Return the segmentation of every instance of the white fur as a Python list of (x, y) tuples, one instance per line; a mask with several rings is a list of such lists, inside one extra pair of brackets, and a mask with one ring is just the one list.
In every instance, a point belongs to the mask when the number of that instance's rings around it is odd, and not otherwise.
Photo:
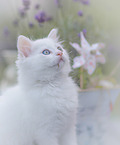
[[(18, 85), (15, 87), (10, 89), (1, 96), (0, 101), (0, 145), (76, 145), (76, 130), (75, 126), (76, 122), (77, 104), (78, 104), (77, 99), (77, 94), (76, 87), (72, 80), (68, 75), (70, 70), (69, 60), (67, 52), (63, 49), (63, 61), (59, 62), (60, 56), (56, 54), (61, 50), (57, 50), (57, 46), (63, 47), (51, 37), (50, 39), (50, 33), (49, 37), (29, 42), (32, 44), (30, 49), (32, 53), (27, 53), (27, 56), (21, 55), (20, 50), (19, 55), (17, 63), (18, 71)], [(48, 49), (53, 52), (49, 55), (43, 55), (42, 52), (44, 49)], [(54, 29), (53, 33), (56, 31)], [(17, 48), (19, 49), (19, 44)]]

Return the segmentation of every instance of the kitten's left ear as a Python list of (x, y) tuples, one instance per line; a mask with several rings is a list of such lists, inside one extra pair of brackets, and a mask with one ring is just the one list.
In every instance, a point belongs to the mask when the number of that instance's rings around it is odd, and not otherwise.
[(17, 44), (18, 52), (19, 54), (23, 56), (28, 57), (31, 52), (32, 41), (28, 38), (22, 35), (21, 34), (18, 38)]
[(58, 41), (59, 37), (57, 36), (58, 30), (59, 29), (52, 29), (48, 35), (48, 38), (54, 39), (54, 40)]

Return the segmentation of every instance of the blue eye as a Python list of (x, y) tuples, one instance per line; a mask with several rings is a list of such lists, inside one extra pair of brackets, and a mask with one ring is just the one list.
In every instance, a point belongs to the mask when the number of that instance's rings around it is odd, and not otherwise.
[(45, 55), (49, 55), (50, 53), (50, 51), (46, 49), (46, 51), (45, 49), (42, 53)]

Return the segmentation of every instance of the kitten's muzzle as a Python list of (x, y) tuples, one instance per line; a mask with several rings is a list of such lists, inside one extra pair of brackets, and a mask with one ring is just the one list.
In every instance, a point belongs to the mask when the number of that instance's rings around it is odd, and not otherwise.
[(59, 62), (62, 61), (64, 61), (62, 55), (63, 57), (63, 52), (59, 52), (58, 51), (57, 56), (61, 57), (59, 58)]
[(62, 58), (63, 52), (59, 52), (58, 51), (57, 56), (61, 56)]
[(65, 62), (65, 59), (63, 55), (63, 52), (59, 52), (56, 54), (56, 58), (54, 62), (54, 65), (51, 66), (59, 66), (61, 69), (61, 65), (62, 67)]

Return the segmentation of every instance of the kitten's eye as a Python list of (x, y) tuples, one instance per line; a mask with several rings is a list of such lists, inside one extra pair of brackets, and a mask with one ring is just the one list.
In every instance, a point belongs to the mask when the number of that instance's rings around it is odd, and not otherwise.
[(50, 53), (50, 51), (46, 49), (46, 51), (45, 49), (42, 53), (45, 55), (49, 55)]
[(62, 48), (58, 46), (57, 49), (63, 52)]

